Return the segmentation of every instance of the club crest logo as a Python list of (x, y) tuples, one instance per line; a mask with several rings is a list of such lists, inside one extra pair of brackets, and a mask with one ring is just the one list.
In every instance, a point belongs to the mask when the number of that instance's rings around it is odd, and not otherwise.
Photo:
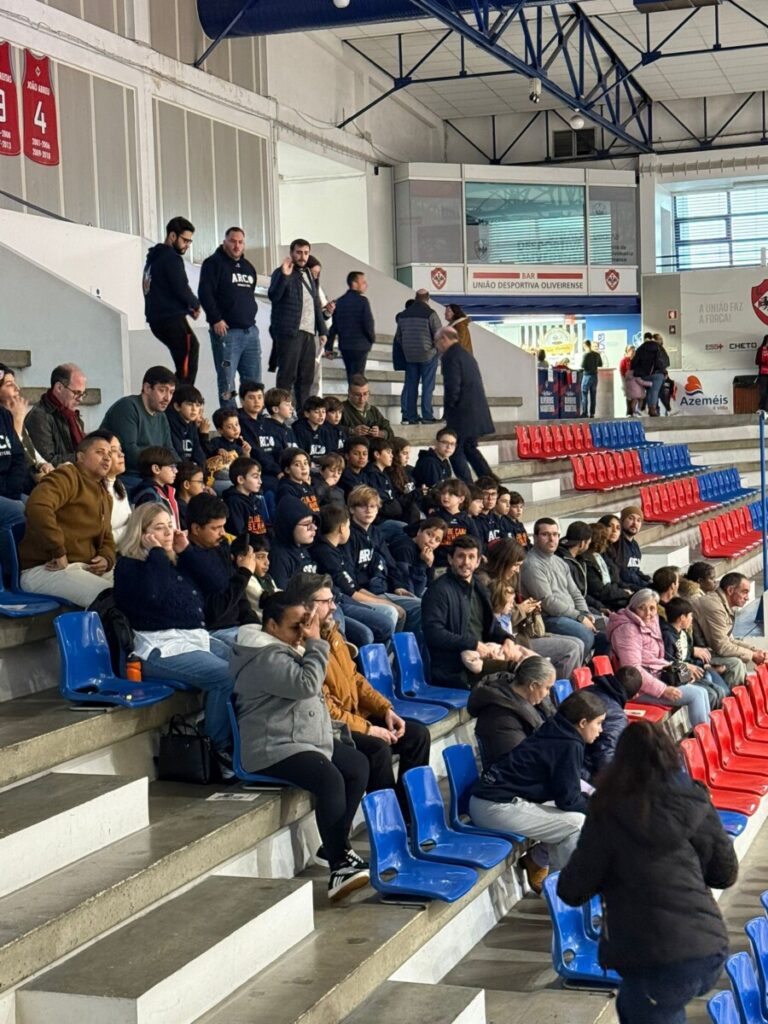
[(758, 285), (751, 288), (751, 298), (753, 310), (757, 316), (763, 323), (768, 325), (768, 278)]
[(616, 269), (612, 268), (605, 272), (605, 281), (606, 285), (610, 291), (615, 291), (618, 287), (620, 283), (620, 274)]
[(432, 268), (430, 275), (433, 286), (438, 290), (442, 290), (445, 286), (447, 282), (447, 273), (445, 269), (441, 267)]
[(704, 393), (700, 380), (695, 375), (689, 375), (684, 386), (685, 394), (688, 396), (700, 395)]

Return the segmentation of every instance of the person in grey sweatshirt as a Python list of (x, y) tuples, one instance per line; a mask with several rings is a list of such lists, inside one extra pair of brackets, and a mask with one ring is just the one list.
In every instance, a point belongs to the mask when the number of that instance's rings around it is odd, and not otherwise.
[(592, 652), (597, 632), (596, 623), (582, 594), (576, 586), (564, 560), (556, 555), (561, 534), (556, 521), (550, 518), (539, 518), (534, 525), (534, 544), (524, 560), (520, 576), (520, 586), (523, 597), (531, 597), (541, 602), (541, 612), (548, 632), (563, 635), (576, 637), (584, 642), (586, 659)]
[(330, 863), (329, 899), (336, 900), (369, 882), (368, 864), (349, 847), (351, 824), (369, 780), (368, 759), (353, 746), (336, 739), (322, 691), (329, 657), (329, 643), (321, 638), (318, 610), (309, 610), (281, 591), (264, 599), (262, 626), (242, 626), (232, 652), (230, 665), (234, 682), (234, 701), (241, 741), (243, 767), (309, 791), (315, 798), (315, 815), (322, 843), (318, 856)]

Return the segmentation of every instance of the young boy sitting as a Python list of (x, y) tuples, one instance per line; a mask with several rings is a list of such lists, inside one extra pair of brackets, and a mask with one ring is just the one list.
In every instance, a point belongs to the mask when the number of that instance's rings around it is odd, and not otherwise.
[(523, 497), (518, 492), (508, 491), (505, 487), (500, 487), (496, 505), (496, 511), (500, 517), (500, 535), (502, 539), (511, 538), (517, 541), (525, 550), (529, 550), (532, 546), (522, 519), (525, 503)]
[(184, 461), (178, 465), (174, 484), (175, 494), (179, 512), (180, 529), (184, 530), (188, 529), (187, 516), (187, 506), (192, 497), (203, 492), (205, 488), (204, 470), (194, 462)]
[(292, 428), (297, 445), (309, 454), (311, 461), (315, 463), (327, 452), (335, 449), (336, 438), (331, 436), (325, 426), (326, 412), (325, 399), (319, 396), (310, 396), (305, 400), (302, 410), (302, 417), (296, 420)]
[(142, 480), (134, 489), (130, 496), (134, 508), (149, 501), (161, 504), (171, 516), (177, 529), (181, 529), (178, 506), (173, 485), (177, 474), (177, 457), (174, 451), (163, 446), (150, 446), (140, 451), (138, 459), (138, 470)]
[(259, 448), (259, 426), (264, 414), (264, 384), (254, 381), (242, 381), (239, 390), (239, 395), (241, 402), (241, 407), (237, 412), (241, 427), (241, 435), (251, 446), (253, 453)]
[(214, 489), (221, 492), (229, 481), (229, 467), (238, 458), (251, 456), (251, 445), (242, 439), (240, 424), (236, 410), (229, 408), (220, 408), (213, 413), (213, 423), (219, 435), (209, 441), (209, 456), (206, 463), (207, 470), (214, 476)]
[(313, 512), (319, 512), (319, 504), (312, 486), (310, 471), (310, 462), (308, 454), (300, 448), (287, 448), (280, 454), (279, 463), (283, 475), (279, 482), (277, 492), (277, 502), (281, 501), (285, 497), (290, 495), (298, 498)]
[(664, 656), (673, 664), (687, 664), (691, 681), (707, 688), (711, 708), (720, 708), (724, 697), (730, 695), (730, 688), (716, 669), (709, 665), (695, 655), (692, 632), (693, 624), (693, 604), (685, 598), (673, 597), (666, 603), (666, 618), (659, 618), (664, 647)]
[(321, 507), (330, 503), (345, 505), (345, 499), (344, 492), (338, 485), (346, 464), (343, 455), (334, 451), (321, 457), (318, 464), (318, 469), (312, 473), (312, 483), (314, 492)]
[(339, 485), (346, 496), (356, 487), (365, 483), (365, 471), (369, 461), (369, 443), (367, 439), (353, 435), (346, 440), (344, 448), (347, 463), (339, 481)]
[(636, 667), (625, 666), (620, 668), (612, 675), (595, 677), (592, 685), (579, 692), (590, 692), (599, 697), (605, 706), (606, 712), (601, 734), (595, 742), (588, 745), (585, 754), (584, 765), (592, 780), (612, 761), (619, 737), (629, 723), (625, 710), (625, 704), (636, 696), (642, 685), (642, 676)]
[(298, 498), (288, 495), (278, 503), (275, 519), (274, 536), (270, 545), (270, 556), (271, 574), (278, 589), (285, 589), (293, 576), (299, 572), (318, 572), (316, 560), (310, 552), (310, 546), (314, 543), (317, 531), (318, 517)]
[(231, 544), (231, 555), (236, 569), (238, 558), (247, 553), (250, 548), (255, 568), (246, 588), (245, 596), (251, 608), (256, 614), (260, 614), (260, 603), (262, 596), (276, 592), (278, 588), (269, 572), (270, 560), (269, 555), (270, 545), (268, 537), (264, 534), (256, 535), (245, 533), (237, 537)]
[(377, 491), (381, 502), (381, 507), (377, 521), (377, 525), (385, 521), (401, 521), (403, 512), (402, 506), (396, 495), (391, 477), (386, 471), (391, 468), (393, 461), (393, 452), (392, 441), (382, 438), (375, 438), (370, 441), (369, 448), (369, 464), (363, 475), (366, 483)]
[(434, 445), (430, 448), (419, 452), (414, 470), (414, 478), (417, 486), (421, 488), (433, 488), (441, 482), (454, 476), (450, 458), (456, 450), (457, 442), (457, 436), (451, 428), (444, 427), (438, 431)]
[(434, 578), (435, 553), (445, 535), (446, 527), (444, 520), (432, 515), (406, 528), (389, 541), (390, 550), (398, 567), (407, 579), (407, 588), (419, 598), (423, 597), (425, 590)]
[(342, 403), (336, 396), (328, 396), (324, 399), (326, 412), (326, 420), (325, 425), (329, 440), (329, 444), (328, 451), (343, 451), (346, 438), (346, 431), (341, 425), (342, 411), (343, 413)]
[(229, 510), (225, 527), (227, 533), (236, 537), (242, 534), (261, 535), (267, 533), (266, 512), (263, 498), (260, 493), (261, 489), (261, 468), (255, 460), (247, 457), (235, 459), (229, 469), (229, 476), (232, 486), (221, 495)]
[(262, 464), (264, 490), (276, 490), (279, 479), (282, 473), (279, 463), (280, 454), (287, 448), (297, 446), (292, 428), (286, 425), (286, 420), (290, 418), (293, 412), (291, 397), (288, 391), (280, 388), (270, 388), (264, 396), (264, 402), (269, 416), (260, 418), (257, 429), (258, 451), (258, 461)]
[(482, 497), (482, 509), (479, 516), (475, 520), (475, 525), (478, 531), (485, 550), (501, 536), (501, 521), (495, 510), (498, 498), (498, 482), (493, 476), (481, 476), (476, 481), (476, 486), (480, 489)]
[(204, 402), (203, 396), (197, 388), (192, 385), (181, 385), (175, 390), (171, 404), (165, 409), (165, 415), (168, 420), (174, 450), (182, 461), (189, 460), (203, 468), (207, 462), (199, 434), (198, 423)]
[(469, 490), (464, 482), (455, 477), (442, 482), (433, 492), (437, 499), (437, 506), (434, 510), (434, 515), (443, 520), (446, 525), (445, 534), (435, 554), (435, 565), (440, 568), (447, 568), (447, 553), (457, 538), (466, 534), (480, 538), (474, 521), (464, 509), (469, 499)]

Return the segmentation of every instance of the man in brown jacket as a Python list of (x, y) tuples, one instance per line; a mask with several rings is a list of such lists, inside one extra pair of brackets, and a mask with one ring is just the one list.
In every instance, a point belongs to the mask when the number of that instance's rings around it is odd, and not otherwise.
[(734, 639), (733, 632), (736, 610), (748, 603), (750, 588), (748, 578), (739, 572), (730, 572), (723, 576), (717, 589), (701, 597), (693, 604), (695, 621), (712, 653), (713, 664), (725, 664), (723, 676), (731, 687), (745, 682), (747, 666), (762, 664), (766, 659), (766, 651), (755, 648), (742, 639)]
[[(323, 691), (331, 719), (348, 727), (357, 749), (367, 757), (370, 769), (368, 792), (393, 787), (407, 821), (409, 814), (402, 779), (409, 768), (429, 764), (430, 734), (424, 724), (411, 720), (405, 721), (396, 714), (390, 702), (375, 690), (356, 668), (343, 635), (333, 617), (334, 605), (331, 577), (313, 574), (300, 574), (293, 579), (287, 588), (292, 597), (319, 613), (322, 638), (328, 641), (330, 650)], [(392, 762), (393, 753), (399, 756), (398, 778), (396, 783)]]
[(81, 440), (76, 449), (76, 462), (64, 464), (44, 477), (33, 490), (25, 507), (26, 531), (20, 546), (21, 584), (24, 590), (59, 597), (86, 608), (104, 590), (112, 586), (112, 572), (115, 561), (115, 547), (111, 526), (112, 499), (105, 486), (105, 479), (111, 467), (110, 435), (103, 431), (94, 431)]

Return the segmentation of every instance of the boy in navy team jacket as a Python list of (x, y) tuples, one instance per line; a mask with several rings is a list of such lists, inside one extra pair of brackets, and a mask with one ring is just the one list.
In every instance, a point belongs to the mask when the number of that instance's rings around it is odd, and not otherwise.
[(225, 528), (228, 533), (236, 537), (245, 533), (256, 536), (266, 534), (267, 528), (264, 501), (260, 493), (261, 487), (261, 470), (259, 464), (251, 458), (243, 457), (235, 460), (229, 468), (229, 476), (233, 486), (223, 493), (222, 497), (229, 509)]
[(275, 518), (274, 538), (270, 546), (270, 573), (278, 588), (285, 589), (293, 576), (299, 573), (317, 573), (317, 562), (309, 550), (314, 541), (317, 531), (318, 516), (309, 509), (299, 498), (288, 495), (278, 502)]
[(165, 413), (170, 428), (173, 447), (181, 461), (192, 461), (204, 469), (206, 462), (206, 455), (199, 435), (198, 420), (204, 400), (200, 391), (192, 385), (181, 385), (175, 390), (171, 404), (166, 408)]
[(4, 408), (0, 407), (0, 526), (10, 526), (24, 521), (24, 512), (20, 499), (27, 477), (27, 467), (23, 448), (19, 439), (15, 432), (11, 414)]
[(325, 424), (326, 414), (325, 399), (319, 396), (310, 396), (304, 403), (301, 416), (293, 424), (292, 429), (296, 443), (300, 448), (307, 452), (313, 463), (318, 463), (320, 458), (327, 453), (337, 450), (336, 439), (329, 431)]
[(265, 405), (269, 415), (260, 419), (257, 428), (258, 454), (254, 455), (262, 466), (264, 490), (275, 490), (282, 472), (279, 463), (280, 454), (287, 448), (296, 446), (296, 440), (292, 428), (286, 425), (286, 421), (293, 413), (291, 397), (287, 390), (276, 388), (268, 389), (264, 397)]

